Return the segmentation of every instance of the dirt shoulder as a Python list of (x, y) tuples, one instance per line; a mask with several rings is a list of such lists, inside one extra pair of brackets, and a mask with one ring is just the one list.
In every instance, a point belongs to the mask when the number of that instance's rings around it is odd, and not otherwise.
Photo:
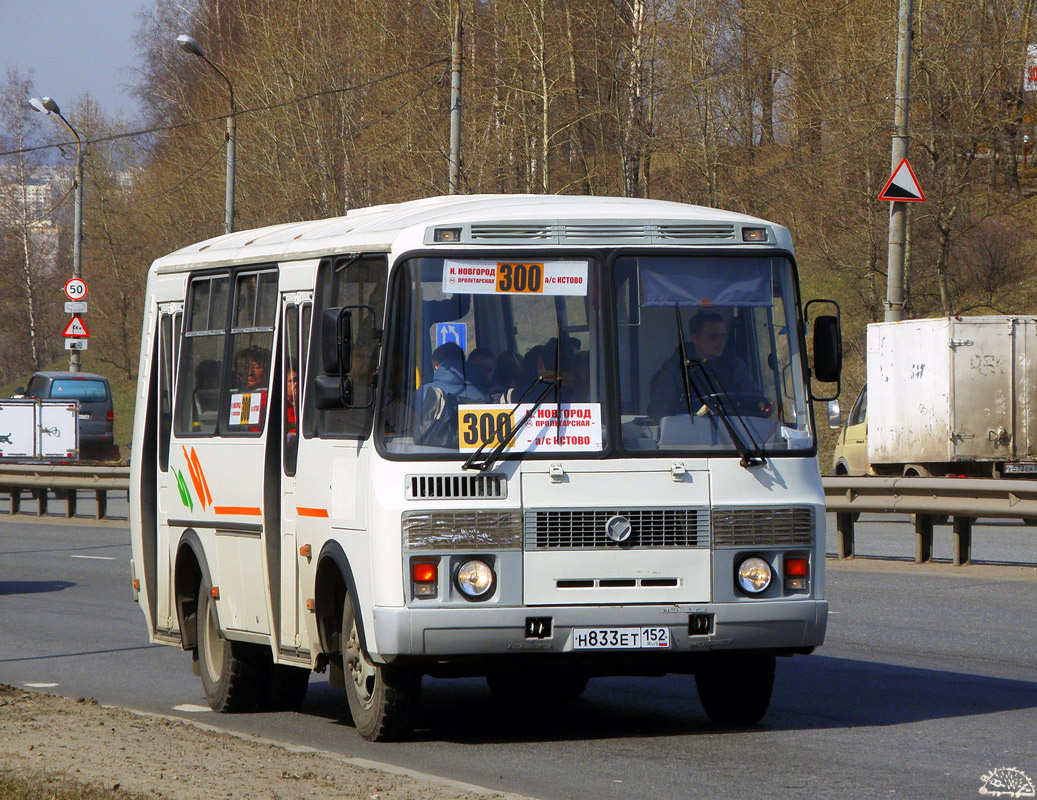
[(70, 779), (171, 800), (196, 800), (200, 798), (276, 798), (283, 800), (322, 798), (356, 798), (364, 800), (520, 800), (518, 797), (307, 748), (283, 745), (214, 730), (209, 726), (103, 706), (92, 700), (78, 700), (26, 691), (0, 684), (0, 767), (25, 777), (62, 774)]

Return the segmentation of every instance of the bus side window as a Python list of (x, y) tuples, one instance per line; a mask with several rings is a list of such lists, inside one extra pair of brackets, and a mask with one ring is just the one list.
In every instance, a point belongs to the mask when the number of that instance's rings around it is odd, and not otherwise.
[(174, 387), (175, 341), (179, 333), (180, 316), (162, 312), (159, 323), (159, 344), (160, 348), (159, 373), (159, 423), (158, 427), (159, 467), (163, 472), (168, 470), (171, 429), (172, 425), (172, 403)]
[(321, 368), (321, 325), (315, 325), (309, 348), (309, 363), (314, 366), (308, 370), (304, 402), (303, 435), (351, 438), (366, 438), (370, 433), (374, 409), (374, 393), (380, 346), (380, 334), (385, 304), (387, 261), (385, 256), (376, 255), (359, 258), (345, 257), (323, 260), (318, 269), (313, 317), (319, 321), (325, 309), (347, 306), (367, 306), (374, 310), (374, 317), (368, 310), (358, 309), (352, 315), (353, 322), (352, 361), (350, 375), (354, 389), (354, 402), (352, 407), (320, 411), (314, 405), (313, 379)]
[(221, 432), (243, 432), (256, 434), (263, 430), (272, 370), (271, 358), (274, 326), (278, 302), (276, 269), (240, 272), (235, 277), (233, 324), (230, 332), (232, 359), (229, 365), (225, 395), (228, 405), (222, 409)]
[(219, 403), (219, 384), (222, 371), (228, 321), (229, 274), (201, 276), (191, 281), (188, 291), (184, 335), (180, 355), (173, 426), (175, 435), (212, 435), (216, 431)]
[(283, 328), (283, 345), (284, 363), (283, 367), (284, 385), (282, 430), (284, 439), (283, 456), (284, 473), (290, 477), (295, 474), (298, 454), (299, 415), (301, 411), (301, 391), (305, 373), (302, 357), (305, 352), (301, 346), (300, 327), (300, 307), (294, 303), (285, 305)]

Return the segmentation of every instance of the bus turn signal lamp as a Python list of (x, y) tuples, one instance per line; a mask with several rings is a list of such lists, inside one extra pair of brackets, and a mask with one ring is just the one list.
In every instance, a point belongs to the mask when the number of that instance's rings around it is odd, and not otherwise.
[(438, 593), (438, 573), (437, 562), (413, 562), (412, 567), (412, 591), (414, 597), (436, 597)]
[(742, 233), (742, 238), (744, 242), (763, 242), (767, 241), (767, 230), (764, 228), (743, 228)]
[(787, 557), (784, 561), (785, 586), (787, 590), (800, 591), (807, 589), (809, 574), (809, 562), (807, 558), (802, 556), (795, 557)]

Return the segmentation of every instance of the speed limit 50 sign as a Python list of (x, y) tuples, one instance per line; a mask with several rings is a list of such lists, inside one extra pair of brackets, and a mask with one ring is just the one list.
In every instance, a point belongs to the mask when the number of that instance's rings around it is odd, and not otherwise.
[(73, 301), (82, 300), (87, 295), (88, 289), (85, 281), (79, 278), (72, 278), (65, 283), (64, 288), (64, 292), (69, 299)]

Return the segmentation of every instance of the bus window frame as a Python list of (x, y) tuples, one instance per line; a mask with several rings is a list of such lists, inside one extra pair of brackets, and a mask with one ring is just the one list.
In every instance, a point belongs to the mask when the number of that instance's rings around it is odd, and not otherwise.
[[(381, 292), (381, 309), (367, 303), (361, 304), (374, 309), (374, 322), (378, 324), (379, 336), (372, 345), (378, 349), (373, 365), (378, 379), (384, 368), (385, 350), (383, 336), (388, 305), (389, 265), (390, 253), (386, 251), (356, 252), (345, 251), (322, 256), (315, 273), (312, 299), (309, 303), (310, 318), (308, 328), (305, 386), (303, 390), (302, 418), (299, 422), (299, 429), (305, 439), (366, 441), (371, 438), (375, 423), (376, 410), (383, 380), (377, 379), (371, 395), (371, 402), (364, 405), (331, 410), (330, 413), (359, 412), (363, 423), (356, 431), (329, 430), (326, 415), (330, 412), (316, 409), (314, 382), (318, 374), (322, 374), (322, 334), (320, 322), (324, 311), (330, 308), (356, 307), (356, 303), (343, 302), (341, 297), (326, 301), (326, 294), (334, 290), (334, 273), (339, 269), (348, 270), (363, 261), (380, 260)], [(360, 340), (356, 337), (353, 344), (354, 352)], [(324, 275), (330, 276), (322, 283)]]
[[(236, 305), (237, 279), (240, 274), (251, 273), (273, 272), (277, 277), (275, 292), (279, 304), (281, 271), (278, 262), (261, 262), (197, 270), (188, 274), (183, 299), (180, 330), (176, 339), (174, 381), (175, 390), (171, 431), (171, 439), (257, 438), (266, 435), (268, 413), (264, 415), (264, 421), (260, 431), (225, 431), (224, 417), (229, 413), (230, 380), (233, 369), (233, 334), (242, 330), (233, 328)], [(224, 337), (218, 391), (218, 407), (216, 425), (213, 431), (182, 431), (177, 428), (182, 402), (187, 400), (179, 395), (187, 351), (186, 342), (187, 338), (200, 338), (197, 332), (188, 330), (194, 309), (193, 287), (197, 281), (225, 277), (228, 281), (224, 325), (219, 335)], [(271, 340), (271, 360), (268, 370), (268, 388), (273, 376), (275, 344), (279, 331), (280, 309), (275, 307)], [(206, 329), (207, 333), (217, 329)], [(197, 369), (197, 363), (191, 367)]]

